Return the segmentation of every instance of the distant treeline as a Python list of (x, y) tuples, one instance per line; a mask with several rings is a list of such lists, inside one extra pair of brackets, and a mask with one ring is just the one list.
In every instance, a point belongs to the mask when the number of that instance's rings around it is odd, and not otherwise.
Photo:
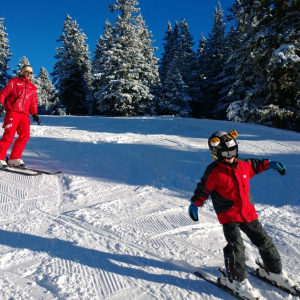
[[(220, 2), (213, 15), (213, 28), (206, 38), (202, 35), (196, 51), (187, 21), (183, 19), (173, 25), (168, 21), (164, 39), (164, 49), (160, 59), (155, 56), (156, 49), (153, 45), (153, 37), (142, 16), (136, 0), (115, 0), (113, 5), (109, 6), (110, 11), (119, 13), (114, 22), (105, 21), (104, 33), (98, 40), (92, 59), (86, 42), (87, 38), (76, 22), (68, 14), (64, 22), (62, 34), (58, 40), (59, 45), (56, 49), (56, 62), (50, 78), (46, 69), (42, 67), (38, 76), (34, 81), (38, 88), (40, 114), (104, 115), (117, 116), (158, 115), (174, 115), (184, 117), (205, 118), (243, 122), (251, 122), (300, 132), (300, 0), (239, 0), (230, 7), (225, 18)], [(9, 43), (3, 17), (0, 21), (0, 85), (1, 89), (11, 77), (8, 73), (10, 60)], [(22, 65), (30, 63), (26, 57), (21, 57), (18, 68), (13, 76), (17, 76)]]

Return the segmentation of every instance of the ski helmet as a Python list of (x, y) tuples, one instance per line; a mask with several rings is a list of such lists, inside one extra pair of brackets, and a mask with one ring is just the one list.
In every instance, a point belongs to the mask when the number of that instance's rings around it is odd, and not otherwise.
[(235, 139), (236, 139), (238, 135), (237, 131), (233, 130), (232, 130), (228, 133), (223, 131), (219, 131), (212, 134), (208, 140), (208, 144), (210, 151), (212, 157), (216, 159), (222, 160), (226, 158), (238, 157), (238, 145)]

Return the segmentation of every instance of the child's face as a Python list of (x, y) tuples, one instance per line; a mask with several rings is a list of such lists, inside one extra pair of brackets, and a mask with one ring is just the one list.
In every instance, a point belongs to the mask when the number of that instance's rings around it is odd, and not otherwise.
[(233, 158), (224, 158), (224, 161), (227, 163), (231, 164), (235, 161), (235, 157), (231, 157)]

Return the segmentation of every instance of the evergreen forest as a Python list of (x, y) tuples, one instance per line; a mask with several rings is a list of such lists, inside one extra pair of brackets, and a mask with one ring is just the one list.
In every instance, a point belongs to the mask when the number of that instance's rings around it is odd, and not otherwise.
[[(220, 1), (213, 13), (213, 27), (206, 38), (202, 33), (197, 45), (191, 33), (186, 19), (166, 23), (162, 55), (159, 59), (155, 54), (154, 37), (146, 24), (137, 0), (115, 0), (107, 8), (117, 16), (113, 22), (103, 21), (103, 29), (93, 53), (90, 52), (86, 36), (77, 22), (68, 14), (62, 26), (62, 34), (57, 40), (54, 69), (49, 73), (43, 66), (33, 82), (38, 88), (39, 114), (50, 114), (125, 116), (140, 116), (169, 115), (187, 118), (201, 118), (253, 123), (300, 132), (300, 0), (237, 0), (224, 12)], [(30, 63), (25, 56), (20, 58), (16, 71), (9, 75), (11, 56), (8, 37), (5, 26), (5, 15), (0, 20), (0, 90), (11, 77), (18, 76), (23, 65)]]

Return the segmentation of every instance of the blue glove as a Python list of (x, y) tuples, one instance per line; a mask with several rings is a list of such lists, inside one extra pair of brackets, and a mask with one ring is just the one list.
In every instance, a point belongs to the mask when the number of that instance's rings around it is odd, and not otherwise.
[(282, 163), (274, 161), (269, 160), (269, 168), (271, 168), (278, 171), (281, 175), (285, 175), (286, 173), (286, 169), (284, 165)]
[(193, 203), (191, 203), (188, 210), (189, 214), (189, 217), (194, 221), (198, 221), (198, 207)]

